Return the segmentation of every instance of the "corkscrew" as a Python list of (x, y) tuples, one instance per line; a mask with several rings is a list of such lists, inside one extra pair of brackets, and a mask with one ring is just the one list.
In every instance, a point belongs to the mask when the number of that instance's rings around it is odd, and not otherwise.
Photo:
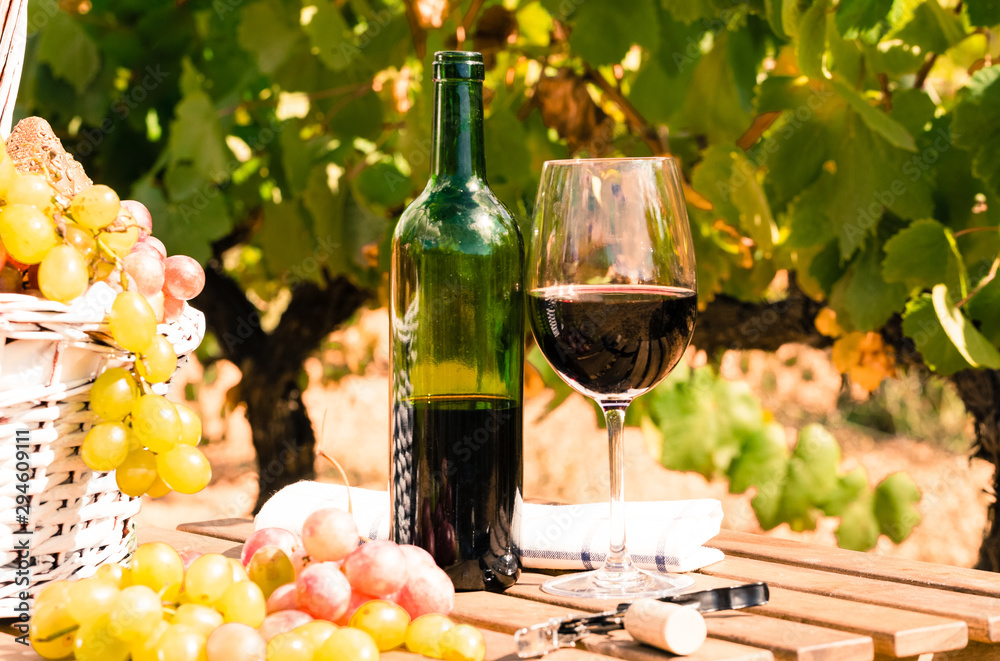
[[(713, 589), (654, 599), (640, 599), (633, 602), (619, 604), (616, 609), (586, 616), (570, 618), (553, 618), (545, 622), (518, 630), (514, 635), (518, 658), (536, 658), (563, 647), (575, 647), (577, 642), (589, 635), (610, 633), (615, 630), (624, 629), (641, 642), (679, 654), (688, 654), (699, 648), (705, 637), (705, 624), (700, 614), (724, 610), (733, 610), (767, 604), (769, 597), (768, 585), (761, 582)], [(680, 622), (667, 622), (680, 617)]]

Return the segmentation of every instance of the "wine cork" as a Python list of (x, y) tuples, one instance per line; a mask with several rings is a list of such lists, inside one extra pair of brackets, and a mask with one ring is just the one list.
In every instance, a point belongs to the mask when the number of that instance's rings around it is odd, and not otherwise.
[(624, 627), (633, 638), (643, 643), (681, 655), (691, 654), (700, 648), (706, 637), (707, 629), (702, 614), (690, 607), (649, 599), (639, 599), (632, 603), (625, 614)]

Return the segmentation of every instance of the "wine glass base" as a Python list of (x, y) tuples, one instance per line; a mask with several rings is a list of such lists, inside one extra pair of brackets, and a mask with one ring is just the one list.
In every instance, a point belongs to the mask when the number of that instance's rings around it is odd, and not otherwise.
[(566, 597), (615, 599), (630, 600), (645, 597), (663, 597), (677, 593), (694, 584), (694, 579), (687, 575), (656, 573), (635, 569), (624, 572), (609, 572), (601, 569), (584, 573), (567, 575), (545, 581), (541, 589), (548, 593)]

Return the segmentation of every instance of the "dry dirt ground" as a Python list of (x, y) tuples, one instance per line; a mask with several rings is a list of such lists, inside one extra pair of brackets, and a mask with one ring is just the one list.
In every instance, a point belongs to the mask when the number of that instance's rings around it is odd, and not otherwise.
[[(881, 537), (876, 553), (963, 566), (974, 565), (986, 517), (991, 468), (988, 464), (933, 444), (902, 437), (866, 434), (857, 427), (843, 424), (829, 426), (844, 448), (844, 469), (863, 464), (874, 482), (900, 469), (912, 475), (924, 495), (919, 506), (923, 519), (910, 538), (898, 546)], [(304, 397), (323, 449), (343, 464), (353, 485), (384, 489), (388, 479), (388, 355), (386, 311), (366, 311), (358, 323), (336, 334), (337, 347), (325, 351), (322, 359), (364, 372), (324, 384), (322, 363), (316, 357), (307, 364), (310, 383)], [(576, 394), (550, 414), (543, 416), (549, 394), (545, 390), (527, 397), (525, 409), (525, 496), (569, 502), (598, 502), (607, 499), (608, 468), (606, 432), (598, 427), (591, 406)], [(240, 380), (238, 368), (222, 362), (212, 385), (199, 384), (197, 405), (204, 419), (206, 443), (202, 446), (215, 469), (211, 486), (194, 497), (176, 494), (144, 502), (138, 524), (172, 528), (181, 522), (248, 515), (256, 497), (256, 470), (249, 429), (240, 406), (231, 411), (226, 405), (226, 391)], [(829, 363), (827, 352), (789, 345), (776, 354), (753, 353), (727, 355), (722, 364), (723, 376), (746, 379), (778, 421), (790, 425), (834, 417), (841, 378)], [(631, 500), (719, 498), (725, 510), (724, 528), (761, 533), (749, 504), (751, 495), (729, 495), (726, 483), (708, 481), (696, 474), (668, 471), (652, 458), (638, 428), (626, 431), (626, 497)], [(823, 519), (815, 532), (795, 533), (783, 525), (767, 534), (834, 545), (837, 519)], [(204, 378), (200, 365), (189, 364), (180, 379), (198, 384)], [(321, 480), (336, 481), (337, 476), (325, 460), (317, 460)], [(963, 432), (971, 440), (971, 424)]]

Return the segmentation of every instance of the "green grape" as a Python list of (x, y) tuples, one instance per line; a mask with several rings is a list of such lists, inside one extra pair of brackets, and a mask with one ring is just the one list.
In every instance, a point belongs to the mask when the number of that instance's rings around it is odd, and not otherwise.
[(54, 221), (36, 208), (24, 205), (9, 205), (0, 209), (0, 238), (8, 254), (19, 262), (29, 265), (41, 262), (45, 255), (60, 242)]
[(66, 603), (70, 614), (78, 623), (83, 624), (110, 612), (121, 592), (117, 586), (111, 582), (95, 578), (87, 578), (76, 582), (67, 593)]
[(103, 422), (93, 427), (87, 434), (80, 448), (80, 455), (86, 465), (94, 471), (112, 471), (123, 462), (128, 455), (128, 437), (125, 425), (118, 422)]
[(169, 488), (180, 493), (189, 494), (197, 493), (206, 487), (211, 479), (211, 466), (203, 454), (196, 448), (186, 445), (179, 445), (167, 452), (157, 456), (157, 469), (161, 478)]
[(160, 599), (157, 593), (146, 585), (129, 586), (122, 590), (117, 601), (109, 614), (109, 627), (113, 635), (126, 642), (134, 642), (152, 634), (163, 617), (163, 610)]
[[(211, 605), (218, 601), (232, 584), (232, 569), (227, 558), (219, 554), (210, 553), (199, 557), (188, 567), (184, 582), (184, 590), (189, 600), (193, 603)], [(186, 448), (189, 446), (180, 446)]]
[(440, 646), (441, 658), (447, 661), (484, 661), (486, 653), (486, 645), (481, 633), (476, 627), (466, 624), (457, 624), (447, 631), (442, 638)]
[(70, 245), (55, 245), (39, 264), (38, 277), (39, 287), (45, 297), (51, 300), (64, 303), (68, 303), (85, 292), (89, 283), (89, 272), (87, 262), (83, 255)]
[(150, 383), (159, 383), (165, 381), (173, 374), (177, 364), (177, 356), (173, 346), (163, 335), (156, 335), (147, 349), (138, 356), (136, 363), (137, 373)]
[(152, 498), (159, 498), (168, 494), (171, 490), (162, 480), (158, 474), (152, 486), (148, 489), (144, 495), (146, 495)]
[(304, 636), (291, 632), (275, 635), (267, 644), (267, 661), (312, 661), (315, 650), (311, 642)]
[(314, 661), (369, 661), (378, 660), (380, 656), (377, 645), (369, 633), (354, 628), (346, 627), (334, 630), (313, 657)]
[[(207, 637), (217, 628), (224, 623), (222, 615), (212, 607), (203, 604), (183, 603), (177, 609), (172, 624), (183, 624), (188, 626)], [(182, 593), (182, 597), (186, 597), (188, 593)]]
[(0, 197), (6, 198), (10, 187), (14, 180), (18, 175), (12, 159), (7, 154), (5, 149), (0, 148), (0, 177)]
[(141, 448), (130, 452), (122, 463), (116, 468), (116, 481), (119, 488), (124, 494), (134, 497), (139, 497), (148, 491), (153, 485), (157, 478), (156, 457), (153, 452)]
[(117, 217), (121, 208), (120, 198), (110, 187), (103, 185), (95, 185), (77, 194), (71, 201), (69, 211), (75, 221), (84, 227), (95, 230), (103, 228), (113, 222)]
[(129, 371), (123, 368), (111, 368), (102, 373), (95, 381), (91, 389), (90, 400), (90, 407), (101, 418), (111, 421), (119, 421), (129, 414), (139, 393), (138, 387)]
[(145, 585), (158, 592), (165, 601), (175, 601), (184, 577), (184, 564), (178, 553), (170, 545), (160, 542), (154, 542), (140, 545), (133, 555), (130, 567), (133, 585)]
[(35, 598), (35, 604), (36, 608), (48, 603), (65, 603), (66, 596), (73, 583), (66, 580), (61, 580), (48, 583), (39, 591)]
[(311, 644), (314, 650), (318, 650), (334, 631), (338, 629), (337, 625), (325, 620), (313, 620), (294, 628), (293, 632), (306, 638)]
[(110, 563), (100, 566), (94, 576), (96, 578), (107, 581), (112, 583), (121, 589), (131, 586), (131, 574), (128, 568), (118, 564)]
[(54, 191), (45, 176), (37, 174), (23, 174), (18, 176), (9, 184), (6, 197), (8, 204), (14, 204), (32, 206), (44, 211), (53, 204)]
[(182, 624), (171, 624), (158, 641), (158, 661), (206, 661), (205, 649), (207, 637), (192, 627)]
[(77, 631), (74, 641), (74, 653), (76, 661), (126, 661), (129, 656), (128, 644), (111, 634), (109, 616), (104, 614), (81, 625)]
[(434, 613), (430, 613), (419, 616), (412, 621), (407, 629), (405, 636), (405, 644), (407, 649), (412, 652), (433, 658), (441, 658), (441, 641), (446, 632), (454, 627), (454, 623), (446, 616)]
[(138, 241), (140, 231), (138, 227), (133, 226), (119, 231), (103, 231), (98, 234), (97, 239), (116, 255), (119, 259), (123, 259), (127, 256)]
[(52, 601), (45, 603), (40, 603), (40, 598), (36, 602), (35, 609), (29, 624), (29, 642), (38, 655), (45, 659), (62, 659), (72, 655), (75, 636), (78, 624), (71, 616), (64, 602), (60, 601)]
[(199, 416), (189, 407), (180, 403), (175, 403), (174, 405), (181, 420), (182, 428), (181, 437), (179, 442), (186, 445), (197, 446), (202, 437), (202, 424)]
[(96, 249), (96, 241), (92, 233), (72, 223), (66, 222), (63, 233), (66, 243), (76, 249), (88, 261), (95, 255)]
[(260, 626), (266, 615), (266, 603), (262, 590), (253, 582), (248, 580), (236, 581), (233, 575), (233, 567), (230, 561), (231, 576), (234, 580), (214, 606), (222, 615), (226, 622), (240, 622), (256, 628)]
[(181, 421), (176, 409), (172, 403), (160, 395), (152, 394), (146, 394), (138, 398), (132, 407), (132, 428), (141, 443), (150, 450), (159, 453), (164, 453), (174, 448), (180, 438), (182, 429)]
[(258, 631), (246, 625), (238, 623), (228, 623), (221, 626), (209, 635), (206, 647), (207, 661), (264, 661), (268, 658), (266, 643)]
[(171, 626), (167, 622), (161, 619), (157, 624), (152, 633), (148, 636), (132, 643), (130, 647), (131, 661), (158, 661), (158, 647), (159, 641), (163, 634)]
[(157, 320), (154, 312), (149, 304), (143, 296), (136, 292), (121, 292), (116, 298), (112, 306), (109, 318), (110, 329), (116, 343), (125, 349), (132, 352), (141, 353), (147, 349), (156, 335)]
[(403, 645), (410, 620), (408, 613), (398, 605), (392, 602), (384, 600), (372, 600), (365, 603), (357, 609), (350, 619), (350, 626), (367, 632), (371, 635), (380, 651), (387, 651)]

